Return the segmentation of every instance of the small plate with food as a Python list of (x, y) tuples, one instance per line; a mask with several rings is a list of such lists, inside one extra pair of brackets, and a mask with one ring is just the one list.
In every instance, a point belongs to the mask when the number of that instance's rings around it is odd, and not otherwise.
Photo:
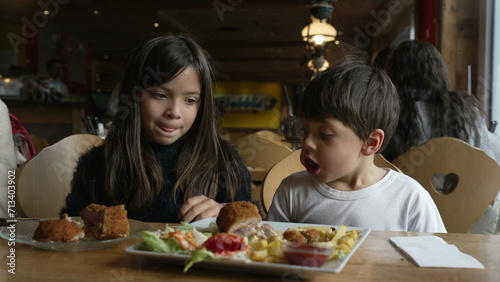
[(82, 210), (81, 217), (70, 217), (63, 213), (59, 219), (42, 219), (38, 222), (21, 221), (12, 226), (8, 226), (0, 231), (0, 237), (17, 243), (28, 244), (43, 249), (55, 251), (84, 251), (105, 248), (119, 243), (124, 240), (139, 236), (141, 231), (150, 229), (150, 225), (140, 221), (127, 219), (127, 212), (122, 205), (108, 207), (95, 204), (91, 204)]
[(311, 272), (328, 272), (339, 273), (354, 253), (370, 233), (370, 229), (345, 226), (334, 226), (314, 224), (262, 221), (256, 206), (249, 202), (233, 202), (224, 206), (217, 218), (209, 218), (189, 224), (185, 223), (173, 226), (167, 225), (164, 230), (141, 232), (142, 242), (128, 247), (124, 250), (131, 254), (164, 259), (173, 264), (184, 265), (184, 273), (192, 267), (199, 267), (230, 271), (294, 277), (308, 278)]

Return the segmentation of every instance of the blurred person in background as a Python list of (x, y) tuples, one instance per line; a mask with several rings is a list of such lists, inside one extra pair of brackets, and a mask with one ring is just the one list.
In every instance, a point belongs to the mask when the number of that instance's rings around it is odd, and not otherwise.
[[(448, 77), (448, 72), (443, 59), (438, 50), (430, 43), (418, 40), (409, 40), (401, 43), (392, 51), (386, 69), (398, 91), (401, 102), (401, 109), (399, 121), (396, 131), (382, 154), (390, 161), (407, 151), (410, 147), (422, 144), (433, 138), (445, 136), (458, 138), (477, 148), (481, 149), (500, 164), (500, 138), (489, 131), (484, 110), (476, 97), (465, 92), (452, 91)], [(500, 192), (496, 199), (490, 206), (483, 217), (471, 227), (470, 233), (500, 233)]]

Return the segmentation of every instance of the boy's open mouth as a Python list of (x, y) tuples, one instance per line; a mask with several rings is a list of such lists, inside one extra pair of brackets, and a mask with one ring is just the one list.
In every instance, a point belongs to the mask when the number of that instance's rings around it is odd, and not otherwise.
[(304, 164), (308, 172), (312, 174), (315, 174), (319, 172), (319, 165), (309, 158), (305, 158)]

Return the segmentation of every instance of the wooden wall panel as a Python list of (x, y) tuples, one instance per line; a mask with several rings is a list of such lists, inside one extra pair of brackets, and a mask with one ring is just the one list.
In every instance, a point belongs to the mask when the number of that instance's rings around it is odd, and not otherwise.
[(448, 67), (449, 77), (452, 88), (455, 88), (456, 84), (456, 72), (457, 36), (457, 24), (458, 4), (458, 0), (441, 0), (438, 9), (439, 12), (438, 17), (439, 24), (437, 38), (437, 47), (440, 51)]
[[(468, 65), (471, 65), (471, 69), (472, 73), (471, 78), (471, 86), (472, 94), (477, 95), (475, 89), (477, 88), (478, 60), (478, 50), (479, 46), (478, 42), (479, 26), (479, 1), (459, 0), (459, 6), (457, 24), (457, 46), (456, 83), (456, 89), (461, 90), (467, 90), (468, 72), (467, 74)], [(477, 97), (481, 100), (484, 97)]]
[[(438, 24), (438, 48), (441, 52), (447, 65), (452, 89), (459, 90), (468, 90), (468, 65), (471, 65), (472, 74), (471, 79), (471, 84), (472, 94), (476, 95), (475, 90), (477, 88), (478, 48), (479, 18), (479, 2), (466, 0), (442, 0), (438, 2), (439, 17)], [(477, 97), (481, 100), (484, 97)]]

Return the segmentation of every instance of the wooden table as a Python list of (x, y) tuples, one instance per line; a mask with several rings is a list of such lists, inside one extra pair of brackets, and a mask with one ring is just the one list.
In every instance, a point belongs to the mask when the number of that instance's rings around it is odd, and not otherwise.
[[(193, 267), (184, 275), (182, 266), (169, 265), (165, 260), (131, 255), (124, 252), (126, 247), (141, 241), (141, 238), (134, 238), (105, 249), (83, 252), (57, 252), (41, 250), (29, 245), (15, 244), (15, 275), (8, 273), (8, 267), (10, 248), (7, 240), (0, 240), (1, 260), (0, 281), (126, 281), (267, 281), (295, 281), (286, 277), (276, 277), (264, 276), (257, 274), (245, 274), (227, 271), (218, 271)], [(388, 237), (403, 236), (432, 235), (428, 233), (372, 231), (341, 272), (336, 274), (315, 273), (309, 280), (314, 281), (450, 281), (498, 281), (500, 274), (500, 235), (446, 234), (434, 234), (455, 245), (463, 252), (472, 255), (484, 265), (487, 269), (419, 268), (396, 250), (388, 241)], [(163, 228), (164, 224), (154, 223), (152, 229)]]

